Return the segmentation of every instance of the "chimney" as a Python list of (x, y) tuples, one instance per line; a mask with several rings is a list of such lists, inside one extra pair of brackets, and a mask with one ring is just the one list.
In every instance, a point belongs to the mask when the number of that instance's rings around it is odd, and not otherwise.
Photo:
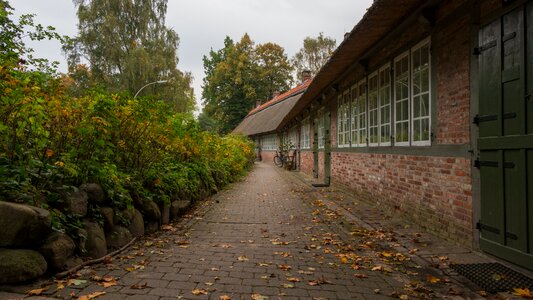
[(303, 70), (301, 74), (302, 82), (303, 83), (310, 79), (311, 79), (311, 71), (307, 70)]
[(277, 97), (281, 94), (280, 92), (276, 90), (276, 91), (273, 92), (272, 99), (276, 98)]

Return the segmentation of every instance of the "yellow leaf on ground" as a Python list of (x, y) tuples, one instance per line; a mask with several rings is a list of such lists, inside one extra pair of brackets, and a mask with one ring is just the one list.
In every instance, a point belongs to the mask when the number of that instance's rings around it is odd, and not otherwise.
[(42, 293), (48, 289), (48, 287), (44, 287), (46, 288), (40, 288), (27, 291), (26, 292), (27, 295), (32, 296), (38, 296), (42, 294)]
[(220, 297), (219, 295), (219, 300), (231, 300), (232, 298), (230, 296), (226, 295), (221, 295)]
[(100, 291), (96, 292), (94, 292), (90, 294), (86, 295), (85, 295), (78, 297), (78, 300), (88, 300), (93, 299), (95, 298), (106, 294), (106, 292)]
[(427, 275), (426, 278), (427, 281), (431, 283), (437, 283), (441, 281), (442, 280), (438, 278), (431, 275)]
[(195, 289), (190, 292), (194, 295), (207, 295), (208, 293), (208, 291), (203, 289)]
[(241, 261), (248, 261), (249, 259), (244, 255), (242, 255), (238, 257), (238, 260)]
[(529, 299), (533, 299), (533, 295), (529, 289), (527, 288), (521, 289), (523, 288), (514, 288), (513, 295), (519, 296), (523, 298)]
[(251, 297), (252, 300), (267, 300), (268, 298), (268, 297), (260, 295), (261, 294), (252, 294)]
[(298, 282), (302, 281), (298, 278), (294, 277), (290, 277), (286, 279), (290, 282)]

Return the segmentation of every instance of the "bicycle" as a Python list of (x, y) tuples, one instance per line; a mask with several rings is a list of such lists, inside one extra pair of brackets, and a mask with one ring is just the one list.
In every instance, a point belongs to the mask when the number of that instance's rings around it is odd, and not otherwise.
[(286, 163), (288, 159), (288, 157), (289, 156), (285, 155), (283, 151), (276, 151), (276, 154), (273, 159), (275, 165), (279, 167), (283, 167)]

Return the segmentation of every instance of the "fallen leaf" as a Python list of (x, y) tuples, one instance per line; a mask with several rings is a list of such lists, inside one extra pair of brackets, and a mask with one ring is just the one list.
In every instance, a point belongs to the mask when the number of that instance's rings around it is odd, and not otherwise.
[(294, 277), (290, 277), (286, 279), (290, 282), (298, 282), (302, 281), (298, 278)]
[(44, 287), (46, 288), (40, 288), (27, 291), (26, 292), (27, 295), (32, 296), (38, 296), (42, 294), (42, 293), (48, 289), (48, 287)]
[(130, 285), (130, 289), (142, 289), (149, 288), (148, 284), (147, 283), (147, 282), (143, 284), (135, 284), (131, 286)]
[(75, 279), (69, 279), (67, 283), (68, 286), (73, 285), (77, 286), (87, 283), (87, 280)]
[(527, 288), (521, 289), (523, 288), (514, 288), (513, 295), (519, 296), (523, 298), (529, 299), (533, 299), (533, 295), (529, 289)]
[(207, 295), (208, 293), (208, 291), (203, 289), (195, 289), (190, 292), (194, 295)]
[(211, 282), (205, 282), (205, 285), (209, 286), (213, 286), (215, 284)]
[(375, 289), (372, 291), (376, 294), (378, 294), (382, 291), (379, 289)]
[(162, 227), (161, 225), (161, 230), (172, 231), (176, 231), (177, 229), (170, 225), (163, 225)]
[(231, 300), (231, 297), (227, 295), (221, 295), (220, 297), (219, 295), (219, 300)]
[(93, 299), (95, 298), (106, 294), (107, 293), (102, 291), (98, 291), (87, 295), (83, 295), (79, 297), (78, 296), (78, 300), (88, 300)]
[(437, 283), (441, 281), (442, 280), (438, 278), (431, 275), (427, 275), (426, 278), (427, 281), (431, 283)]
[(104, 282), (98, 283), (98, 285), (100, 285), (104, 287), (105, 288), (117, 285), (117, 281), (116, 280), (112, 280), (114, 281)]
[(357, 273), (359, 274), (355, 274), (353, 275), (357, 278), (364, 279), (362, 278), (367, 278), (369, 277), (365, 274), (363, 274)]
[(278, 264), (278, 268), (282, 270), (288, 271), (289, 270), (293, 268), (289, 265), (284, 264), (280, 264), (279, 266)]
[(261, 294), (252, 294), (251, 297), (252, 300), (267, 300), (268, 298), (268, 297), (260, 295)]
[(283, 284), (282, 287), (285, 288), (294, 288), (294, 285), (292, 284)]
[(242, 255), (238, 257), (238, 260), (241, 261), (248, 261), (249, 260), (246, 256)]

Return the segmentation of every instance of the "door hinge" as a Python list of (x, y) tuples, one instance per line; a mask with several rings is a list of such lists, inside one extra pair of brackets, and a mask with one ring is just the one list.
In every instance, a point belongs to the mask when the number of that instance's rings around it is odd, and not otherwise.
[(484, 161), (477, 159), (474, 162), (474, 167), (479, 168), (482, 166), (491, 167), (497, 167), (499, 166), (498, 161)]
[(515, 234), (508, 232), (507, 231), (505, 235), (507, 239), (508, 238), (514, 240), (518, 240), (518, 236)]
[(482, 52), (487, 50), (489, 49), (497, 46), (497, 41), (495, 40), (492, 41), (479, 47), (475, 47), (473, 51), (473, 54), (477, 56), (481, 54)]
[(517, 116), (516, 112), (507, 112), (503, 114), (502, 118), (505, 119), (512, 119), (517, 117)]
[(479, 123), (484, 122), (497, 120), (498, 118), (498, 116), (496, 115), (485, 115), (481, 116), (478, 114), (474, 117), (473, 122), (473, 124), (475, 124), (479, 126)]
[(500, 230), (494, 227), (484, 224), (481, 223), (481, 221), (476, 223), (476, 229), (477, 229), (481, 231), (486, 231), (491, 232), (495, 234), (500, 234)]
[[(498, 161), (484, 161), (477, 159), (475, 160), (474, 161), (474, 167), (479, 168), (482, 166), (489, 167), (499, 167), (499, 165)], [(515, 166), (516, 165), (512, 162), (504, 162), (503, 165), (504, 168), (514, 168)]]

